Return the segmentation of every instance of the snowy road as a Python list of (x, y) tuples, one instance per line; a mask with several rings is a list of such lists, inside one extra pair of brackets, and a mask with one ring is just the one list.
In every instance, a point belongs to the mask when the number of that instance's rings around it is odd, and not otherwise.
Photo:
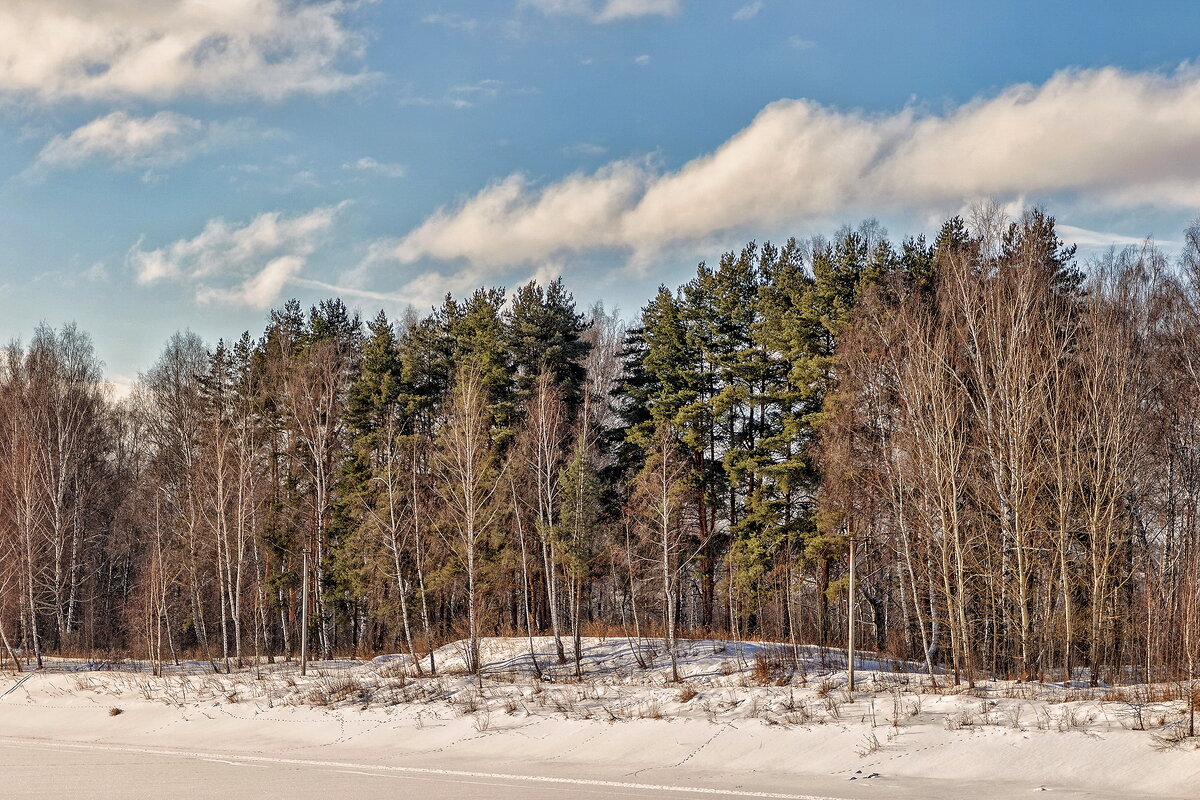
[(660, 786), (627, 782), (560, 778), (533, 778), (484, 772), (410, 768), (312, 760), (212, 754), (95, 744), (79, 745), (5, 740), (0, 740), (0, 793), (6, 798), (83, 797), (95, 800), (121, 800), (171, 796), (246, 800), (353, 797), (357, 800), (419, 796), (433, 800), (473, 800), (484, 797), (499, 800), (559, 800), (566, 797), (629, 798), (656, 800), (671, 798), (777, 798), (781, 800), (838, 800), (822, 796), (746, 791), (721, 791), (679, 786)]

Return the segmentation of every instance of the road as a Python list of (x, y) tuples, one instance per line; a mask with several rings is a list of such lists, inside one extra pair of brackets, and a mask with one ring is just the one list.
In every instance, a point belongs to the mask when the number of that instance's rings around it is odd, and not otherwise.
[(641, 800), (776, 798), (783, 800), (837, 800), (809, 795), (652, 786), (647, 784), (579, 779), (526, 778), (495, 773), (391, 767), (340, 762), (201, 753), (95, 744), (75, 745), (2, 739), (0, 743), (0, 795), (11, 800), (52, 797), (124, 800), (167, 797), (253, 800), (351, 797), (360, 800), (406, 797), (419, 797), (440, 800), (561, 800), (565, 798), (637, 798)]

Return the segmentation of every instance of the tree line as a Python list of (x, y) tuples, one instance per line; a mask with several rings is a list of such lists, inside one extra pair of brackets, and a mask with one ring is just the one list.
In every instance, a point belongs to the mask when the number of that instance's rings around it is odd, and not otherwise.
[(971, 680), (983, 675), (1159, 680), (1192, 674), (1200, 640), (1200, 225), (1189, 229), (1177, 264), (1148, 242), (1081, 264), (1041, 210), (1010, 221), (983, 207), (946, 222), (932, 243), (919, 235), (894, 244), (878, 224), (727, 253), (675, 290), (664, 285), (628, 326), (601, 306), (581, 310), (561, 281), (449, 297), (429, 313), (362, 320), (336, 298), (304, 310), (295, 300), (272, 312), (263, 333), (207, 345), (191, 331), (174, 334), (127, 399), (112, 399), (88, 336), (70, 323), (5, 347), (0, 365), (0, 642), (9, 661), (40, 663), (45, 654), (113, 654), (166, 662), (199, 657), (221, 667), (282, 658), (407, 652), (422, 673), (437, 672), (436, 647), (460, 639), (469, 670), (479, 669), (481, 636), (552, 636), (551, 664), (580, 664), (584, 635), (646, 637), (715, 636), (846, 646), (852, 619), (856, 640), (917, 668)]

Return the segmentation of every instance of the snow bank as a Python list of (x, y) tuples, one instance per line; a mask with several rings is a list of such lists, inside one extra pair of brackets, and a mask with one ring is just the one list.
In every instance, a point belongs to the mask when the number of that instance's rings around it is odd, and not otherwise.
[(575, 776), (839, 797), (1008, 797), (1043, 789), (1089, 797), (1193, 797), (1200, 778), (1200, 752), (1176, 735), (1183, 719), (1183, 706), (1151, 686), (1119, 695), (1054, 685), (989, 682), (973, 688), (950, 686), (948, 675), (932, 680), (913, 665), (874, 661), (858, 664), (860, 692), (849, 695), (842, 654), (817, 648), (737, 642), (691, 641), (679, 645), (680, 683), (670, 683), (668, 663), (660, 640), (583, 639), (581, 679), (573, 663), (559, 664), (550, 638), (537, 638), (532, 651), (526, 639), (489, 639), (482, 642), (486, 668), (480, 677), (464, 674), (462, 646), (450, 644), (434, 653), (440, 674), (419, 676), (406, 656), (379, 657), (368, 662), (317, 662), (302, 679), (292, 663), (212, 675), (185, 664), (160, 676), (135, 671), (91, 670), (56, 661), (47, 672), (6, 678), (9, 693), (0, 699), (0, 727), (3, 737), (281, 757), (318, 758), (363, 764), (478, 769), (542, 776)]

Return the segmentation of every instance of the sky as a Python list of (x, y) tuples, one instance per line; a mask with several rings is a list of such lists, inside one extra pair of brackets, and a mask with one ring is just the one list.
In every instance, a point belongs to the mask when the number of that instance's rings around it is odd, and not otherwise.
[(75, 321), (90, 334), (118, 392), (151, 365), (170, 333), (188, 327), (210, 342), (264, 329), (270, 309), (293, 297), (308, 305), (335, 294), (365, 315), (430, 309), (446, 294), (562, 277), (582, 306), (599, 301), (632, 317), (661, 284), (677, 286), (703, 261), (746, 243), (823, 233), (875, 216), (896, 237), (936, 230), (942, 220), (989, 199), (1012, 211), (1042, 205), (1084, 256), (1153, 236), (1169, 252), (1200, 208), (1200, 4), (1192, 2), (928, 2), (755, 0), (6, 0), (0, 4), (0, 341), (27, 340), (36, 325)]

